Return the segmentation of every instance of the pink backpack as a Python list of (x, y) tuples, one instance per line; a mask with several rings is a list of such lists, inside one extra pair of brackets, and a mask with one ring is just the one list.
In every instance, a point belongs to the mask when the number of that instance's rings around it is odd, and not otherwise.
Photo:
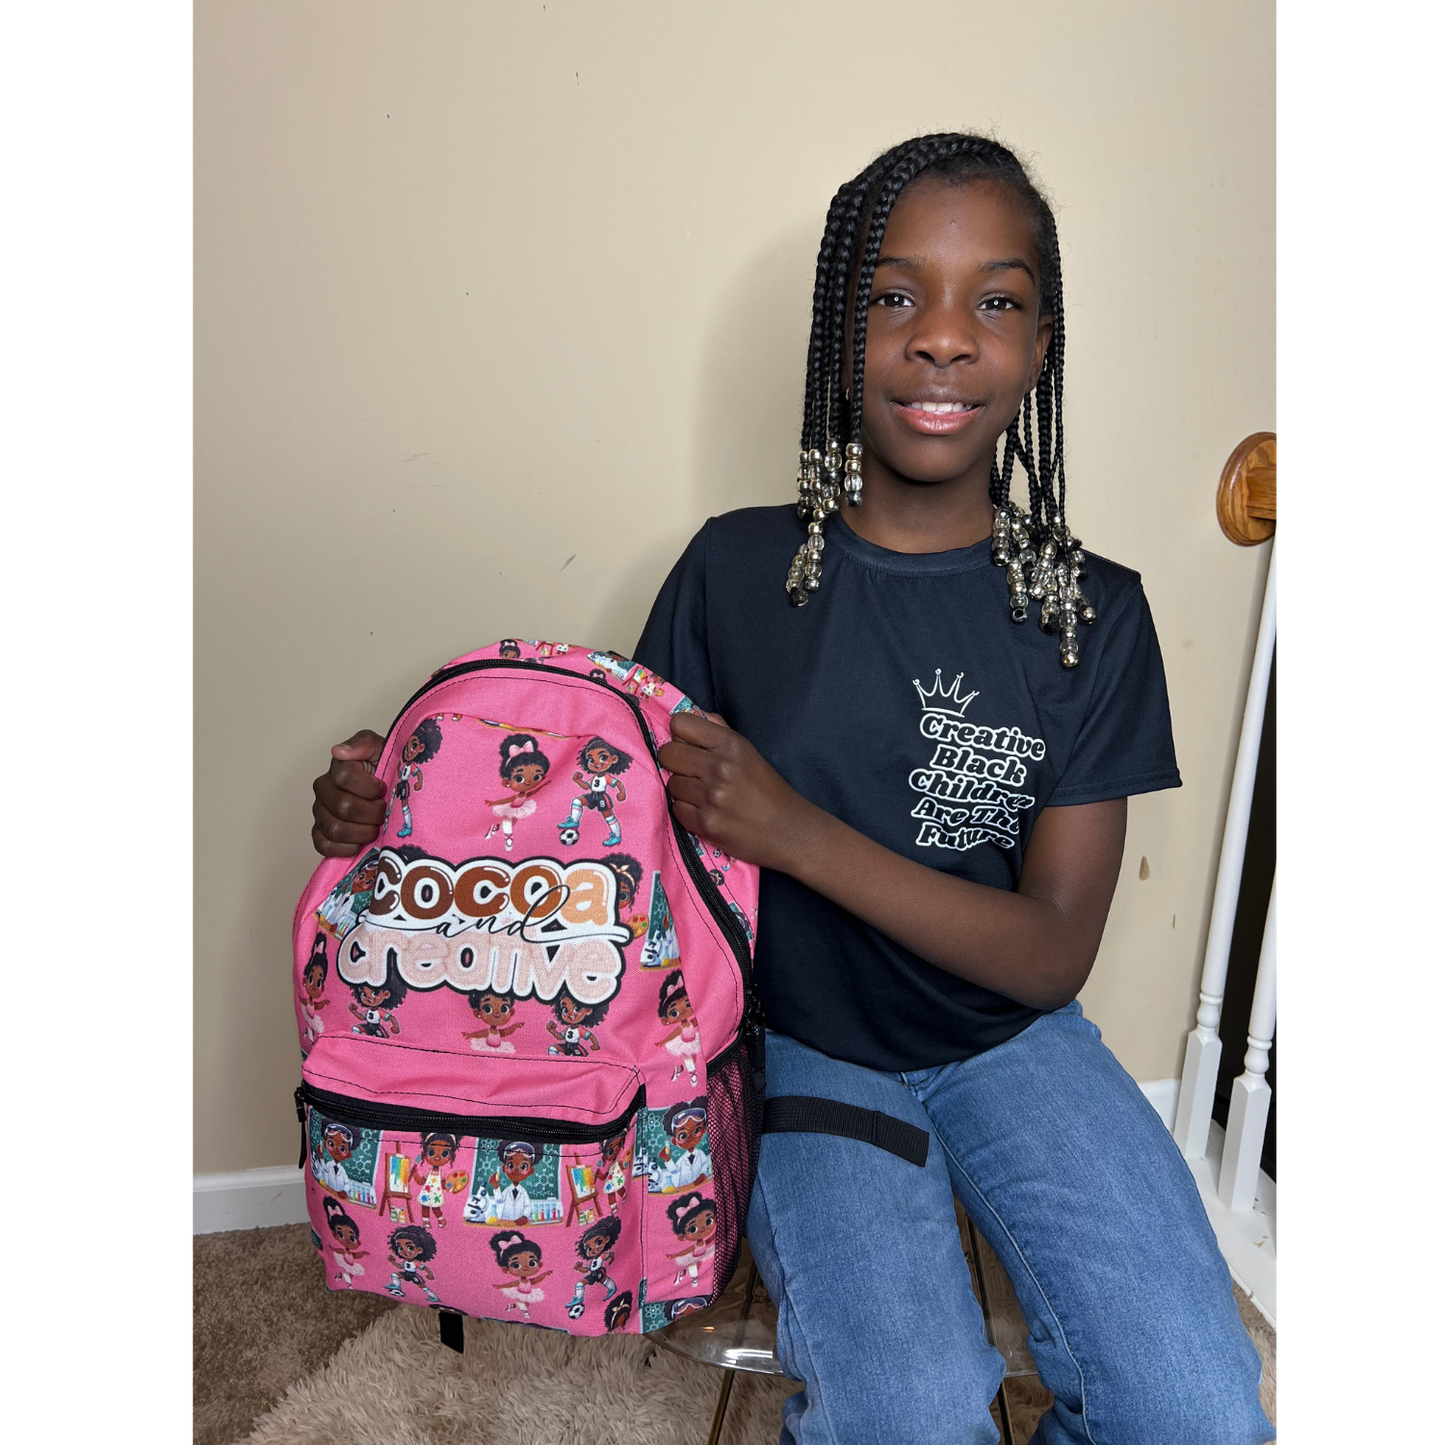
[(464, 656), (435, 673), (400, 712), (376, 768), (389, 790), (389, 814), (376, 844), (355, 858), (322, 861), (298, 903), (293, 929), (303, 1081), (297, 1092), (310, 1220), (331, 1289), (366, 1289), (441, 1311), (443, 1340), (460, 1349), (460, 1315), (524, 1322), (585, 1335), (652, 1330), (712, 1300), (734, 1270), (756, 1163), (761, 1111), (762, 1026), (750, 979), (759, 872), (688, 835), (671, 814), (656, 749), (669, 738), (669, 714), (695, 706), (664, 680), (617, 656), (562, 644), (506, 641)]

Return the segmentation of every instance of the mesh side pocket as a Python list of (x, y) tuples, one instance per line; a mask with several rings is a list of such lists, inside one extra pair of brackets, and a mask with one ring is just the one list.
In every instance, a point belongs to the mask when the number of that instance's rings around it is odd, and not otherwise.
[(753, 1084), (753, 1054), (743, 1037), (729, 1061), (708, 1072), (708, 1130), (712, 1153), (714, 1199), (717, 1209), (713, 1300), (729, 1283), (737, 1265), (751, 1191), (757, 1169), (763, 1102)]

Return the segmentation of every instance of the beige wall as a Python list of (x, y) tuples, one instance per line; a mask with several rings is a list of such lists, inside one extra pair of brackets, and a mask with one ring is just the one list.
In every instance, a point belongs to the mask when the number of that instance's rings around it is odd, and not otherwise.
[(1142, 570), (1164, 649), (1185, 789), (1135, 801), (1119, 894), (1085, 1003), (1128, 1068), (1141, 1080), (1175, 1074), (1190, 1021), (1262, 559), (1227, 544), (1212, 515), (1220, 464), (1248, 431), (1273, 428), (1273, 12), (1267, 3), (977, 3), (654, 4), (201, 0), (196, 27), (197, 1171), (287, 1164), (296, 1150), (288, 937), (293, 903), (309, 872), (309, 784), (334, 740), (365, 724), (382, 729), (417, 680), (450, 656), (502, 635), (563, 637), (628, 651), (670, 562), (709, 513), (790, 497), (813, 261), (824, 209), (835, 187), (883, 147), (925, 129), (988, 128), (1032, 158), (1057, 202), (1069, 303), (1070, 518), (1088, 546)]

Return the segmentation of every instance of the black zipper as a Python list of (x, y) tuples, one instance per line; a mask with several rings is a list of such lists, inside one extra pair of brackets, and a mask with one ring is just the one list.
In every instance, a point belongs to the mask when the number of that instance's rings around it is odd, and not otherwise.
[[(751, 958), (745, 929), (724, 899), (695, 851), (690, 837), (672, 812), (669, 797), (669, 816), (684, 863), (734, 953), (739, 968), (744, 994), (743, 1028), (760, 1035), (763, 1025), (761, 1006), (754, 993), (751, 977)], [(569, 670), (517, 659), (479, 659), (442, 669), (412, 695), (394, 720), (388, 732), (387, 742), (403, 716), (428, 692), (459, 676), (479, 671), (501, 669), (535, 671), (597, 685), (629, 706), (660, 776), (662, 770), (655, 741), (637, 700), (606, 683)]]
[(645, 1106), (645, 1088), (640, 1085), (623, 1115), (603, 1125), (569, 1123), (533, 1117), (503, 1116), (474, 1116), (430, 1111), (397, 1105), (382, 1105), (323, 1090), (303, 1081), (294, 1092), (298, 1120), (304, 1125), (307, 1105), (335, 1120), (365, 1128), (406, 1132), (445, 1132), (467, 1137), (502, 1138), (518, 1137), (545, 1143), (599, 1143), (624, 1131), (638, 1111)]

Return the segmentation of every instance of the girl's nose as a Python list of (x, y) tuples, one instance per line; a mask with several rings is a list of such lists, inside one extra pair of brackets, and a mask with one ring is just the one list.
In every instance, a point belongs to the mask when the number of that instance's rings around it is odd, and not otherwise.
[(941, 303), (919, 308), (917, 323), (909, 338), (906, 354), (909, 359), (924, 360), (939, 368), (945, 368), (956, 362), (969, 361), (976, 358), (978, 349), (971, 314), (960, 308)]

